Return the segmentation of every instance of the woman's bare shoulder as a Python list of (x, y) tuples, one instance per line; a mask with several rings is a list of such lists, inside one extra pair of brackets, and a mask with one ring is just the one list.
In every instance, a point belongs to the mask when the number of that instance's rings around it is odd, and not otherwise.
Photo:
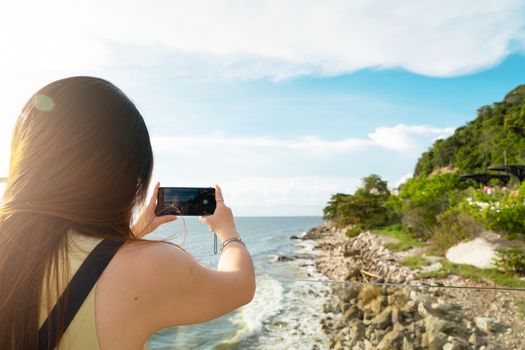
[(188, 277), (185, 271), (192, 263), (188, 261), (194, 258), (180, 246), (161, 242), (127, 242), (119, 250), (105, 270), (97, 283), (95, 307), (97, 318), (97, 328), (111, 327), (117, 323), (121, 329), (140, 329), (143, 334), (134, 334), (142, 340), (158, 329), (157, 324), (158, 305), (170, 295), (175, 297), (179, 294), (177, 284), (172, 283), (168, 280), (184, 281)]
[(120, 248), (118, 254), (121, 259), (130, 259), (130, 263), (134, 262), (138, 262), (139, 259), (147, 259), (147, 261), (157, 261), (160, 259), (170, 258), (171, 259), (182, 254), (191, 256), (191, 254), (182, 247), (176, 244), (166, 241), (128, 241)]
[(146, 242), (138, 242), (130, 241), (123, 245), (115, 256), (116, 259), (114, 268), (121, 276), (129, 281), (131, 275), (133, 279), (142, 279), (141, 284), (148, 283), (153, 283), (159, 279), (163, 279), (169, 276), (183, 271), (189, 265), (197, 263), (193, 256), (180, 246), (169, 242), (160, 242), (156, 241)]

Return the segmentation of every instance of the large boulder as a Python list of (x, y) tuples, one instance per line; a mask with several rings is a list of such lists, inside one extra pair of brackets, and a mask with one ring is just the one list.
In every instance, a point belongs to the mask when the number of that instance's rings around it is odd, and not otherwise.
[(466, 242), (460, 243), (448, 249), (446, 253), (446, 258), (451, 262), (461, 264), (468, 264), (480, 268), (493, 268), (494, 264), (493, 262), (496, 255), (496, 246), (491, 243), (482, 237), (478, 237), (473, 240)]

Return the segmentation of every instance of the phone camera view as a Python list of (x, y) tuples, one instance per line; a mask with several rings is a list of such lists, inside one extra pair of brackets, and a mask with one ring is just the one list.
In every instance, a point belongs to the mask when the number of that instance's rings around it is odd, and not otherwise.
[(215, 192), (215, 188), (201, 188), (179, 187), (160, 187), (158, 194), (158, 202), (156, 212), (157, 216), (168, 215), (203, 216), (213, 214), (216, 207)]

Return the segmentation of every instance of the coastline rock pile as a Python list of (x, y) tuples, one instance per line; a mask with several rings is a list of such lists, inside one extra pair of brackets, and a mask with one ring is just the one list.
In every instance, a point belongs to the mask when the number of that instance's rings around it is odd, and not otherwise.
[(331, 279), (361, 282), (410, 283), (416, 279), (413, 271), (407, 267), (397, 263), (395, 258), (391, 252), (385, 248), (381, 241), (374, 235), (368, 232), (363, 232), (355, 238), (346, 238), (342, 232), (327, 225), (323, 225), (310, 231), (302, 238), (315, 237), (307, 239), (318, 239), (327, 233), (333, 235), (334, 239), (327, 242), (321, 242), (317, 244), (316, 248), (332, 250), (335, 254), (342, 254), (344, 259), (338, 262), (329, 255), (321, 258), (316, 261), (316, 266), (318, 270), (328, 274)]
[(345, 276), (345, 280), (360, 280), (391, 283), (409, 283), (415, 279), (414, 273), (407, 267), (397, 264), (395, 259), (389, 250), (385, 248), (381, 242), (372, 234), (368, 232), (363, 232), (358, 236), (347, 241), (343, 247), (343, 257), (349, 257), (352, 265)]
[(427, 349), (434, 350), (441, 349), (454, 350), (473, 349), (492, 350), (503, 349), (499, 344), (486, 338), (486, 333), (499, 332), (508, 332), (507, 328), (487, 318), (479, 317), (473, 320), (466, 317), (460, 305), (448, 302), (440, 290), (436, 290), (430, 294), (416, 289), (371, 285), (338, 287), (334, 290), (335, 300), (324, 305), (324, 310), (327, 315), (321, 322), (322, 330), (330, 336), (328, 347), (334, 349), (370, 350), (375, 349), (382, 350), (397, 349), (408, 350)]
[[(392, 252), (384, 247), (382, 238), (365, 231), (355, 238), (349, 238), (344, 235), (345, 229), (340, 229), (324, 224), (309, 231), (301, 239), (315, 239), (317, 249), (324, 253), (314, 259), (317, 270), (332, 280), (353, 282), (348, 284), (335, 284), (323, 308), (324, 315), (321, 321), (321, 329), (329, 338), (327, 347), (333, 349), (369, 350), (374, 349), (400, 349), (404, 350), (437, 349), (457, 350), (468, 349), (484, 350), (511, 349), (523, 349), (525, 331), (517, 319), (519, 312), (514, 302), (516, 295), (511, 293), (453, 289), (421, 286), (430, 281), (418, 279), (414, 271), (400, 264)], [(377, 283), (402, 283), (408, 286), (389, 286)], [(453, 280), (453, 285), (460, 285), (462, 280)], [(440, 285), (440, 281), (432, 281), (433, 285)], [(459, 278), (451, 275), (450, 279)]]

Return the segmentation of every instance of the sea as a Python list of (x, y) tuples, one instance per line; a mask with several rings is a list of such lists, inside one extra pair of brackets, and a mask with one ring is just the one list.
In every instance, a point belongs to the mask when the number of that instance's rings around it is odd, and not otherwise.
[[(310, 280), (321, 281), (326, 279), (316, 271), (313, 259), (317, 253), (314, 249), (314, 242), (310, 240), (290, 239), (291, 235), (302, 236), (308, 230), (323, 223), (322, 217), (239, 217), (235, 219), (237, 228), (252, 257), (256, 275), (256, 294), (251, 302), (227, 314), (204, 323), (165, 329), (153, 335), (148, 341), (149, 349), (155, 350), (182, 349), (212, 349), (216, 350), (233, 349), (325, 349), (326, 338), (320, 327), (323, 304), (329, 294), (328, 285)], [(213, 234), (208, 230), (208, 226), (194, 217), (179, 218), (175, 222), (164, 225), (150, 236), (156, 239), (170, 237), (170, 241), (181, 245), (188, 251), (202, 264), (215, 269), (219, 260), (220, 252), (215, 255), (213, 251)]]

